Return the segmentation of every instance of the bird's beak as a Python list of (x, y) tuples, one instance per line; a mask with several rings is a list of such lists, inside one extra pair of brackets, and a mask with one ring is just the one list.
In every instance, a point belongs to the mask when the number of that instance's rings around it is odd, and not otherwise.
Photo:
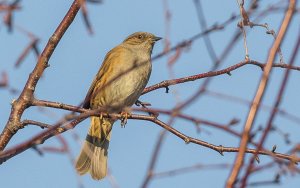
[(162, 39), (161, 37), (155, 37), (157, 36), (153, 37), (153, 39), (151, 39), (155, 42), (158, 41)]

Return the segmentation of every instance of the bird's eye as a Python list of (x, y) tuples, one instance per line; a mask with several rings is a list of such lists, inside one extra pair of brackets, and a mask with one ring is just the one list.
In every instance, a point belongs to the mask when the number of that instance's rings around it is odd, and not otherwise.
[(142, 35), (138, 35), (138, 39), (143, 39), (145, 37)]

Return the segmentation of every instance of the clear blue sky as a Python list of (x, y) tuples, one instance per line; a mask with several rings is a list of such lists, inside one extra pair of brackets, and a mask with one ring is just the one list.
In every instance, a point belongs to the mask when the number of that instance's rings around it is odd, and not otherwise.
[[(115, 0), (105, 1), (100, 5), (88, 4), (89, 15), (95, 34), (90, 36), (83, 24), (82, 15), (78, 14), (75, 20), (59, 44), (49, 62), (50, 66), (45, 72), (36, 89), (36, 98), (76, 105), (82, 101), (106, 53), (130, 34), (137, 31), (145, 31), (153, 33), (158, 36), (165, 37), (166, 27), (164, 17), (163, 0), (144, 1), (138, 0), (119, 1)], [(76, 174), (68, 156), (64, 154), (50, 153), (40, 156), (34, 150), (29, 150), (0, 165), (0, 178), (2, 187), (78, 187), (78, 177), (82, 183), (86, 187), (111, 187), (108, 179), (98, 182), (93, 180), (87, 175), (79, 178)], [(119, 122), (115, 123), (109, 154), (109, 167), (118, 185), (125, 188), (140, 187), (146, 173), (156, 141), (162, 128), (150, 122), (129, 120), (126, 128), (121, 128)], [(21, 2), (22, 9), (14, 14), (14, 23), (32, 32), (41, 39), (38, 47), (42, 49), (70, 6), (72, 0), (49, 1), (26, 0)], [(181, 139), (169, 134), (164, 143), (155, 171), (159, 172), (199, 164), (233, 164), (235, 153), (227, 153), (222, 157), (216, 152), (200, 146), (191, 144), (186, 145)], [(17, 70), (13, 67), (15, 61), (29, 41), (25, 35), (16, 30), (11, 34), (7, 32), (5, 27), (1, 22), (0, 29), (0, 72), (7, 70), (11, 87), (21, 90), (36, 62), (35, 56), (31, 53)], [(201, 38), (192, 44), (191, 48), (184, 50), (181, 56), (174, 66), (171, 73), (167, 66), (168, 56), (153, 62), (153, 70), (148, 86), (164, 80), (202, 73), (210, 70), (212, 62)], [(249, 106), (215, 97), (205, 95), (183, 111), (188, 114), (223, 124), (230, 122), (234, 117), (242, 120), (235, 129), (241, 131)], [(253, 98), (261, 73), (260, 68), (249, 65), (232, 72), (232, 76), (222, 75), (215, 78), (207, 89), (250, 100)], [(170, 0), (167, 5), (171, 13), (170, 36), (172, 46), (200, 32), (200, 27), (193, 1)], [(225, 168), (216, 170), (210, 169), (203, 169), (171, 177), (155, 179), (150, 183), (150, 187), (223, 187), (230, 170)], [(154, 108), (170, 109), (190, 96), (200, 87), (203, 80), (199, 80), (170, 88), (170, 94), (161, 89), (140, 97), (142, 101), (150, 102)], [(198, 138), (216, 145), (237, 146), (239, 142), (237, 138), (215, 129), (205, 126), (199, 135), (191, 122), (176, 120), (174, 127), (190, 136)], [(204, 1), (203, 6), (208, 26), (225, 21), (234, 13), (239, 13), (236, 0), (223, 2), (217, 1)], [(266, 61), (268, 50), (274, 39), (261, 28), (253, 28), (247, 38), (251, 59), (262, 62)], [(299, 115), (300, 107), (299, 72), (293, 72), (281, 107), (293, 115)], [(69, 145), (73, 157), (77, 156), (81, 147), (80, 143), (84, 138), (89, 125), (88, 119), (73, 130), (63, 134)], [(67, 112), (60, 110), (46, 109), (42, 112), (37, 108), (32, 107), (23, 115), (23, 119), (32, 119), (51, 124), (55, 122)], [(237, 20), (224, 29), (211, 35), (212, 43), (219, 56), (236, 30)], [(284, 70), (276, 68), (273, 72), (264, 102), (267, 106), (273, 104)], [(0, 129), (4, 126), (10, 112), (10, 102), (19, 95), (12, 95), (6, 90), (0, 89)], [(292, 133), (299, 132), (300, 122), (293, 122), (279, 115), (274, 123), (286, 133), (291, 133), (292, 144), (299, 142), (299, 136)], [(299, 28), (299, 16), (296, 16), (282, 47), (284, 56), (289, 57)], [(236, 64), (245, 58), (243, 42), (241, 38), (220, 68)], [(19, 131), (10, 142), (8, 147), (14, 146), (41, 131), (38, 127), (31, 126)], [(264, 146), (271, 149), (275, 143), (278, 147), (277, 151), (286, 153), (293, 145), (286, 145), (279, 133), (273, 133)], [(293, 177), (289, 176), (282, 177), (282, 185), (273, 187), (297, 187), (300, 182), (299, 175)], [(260, 22), (267, 22), (272, 29), (277, 30), (283, 14), (275, 13)], [(278, 168), (250, 177), (250, 182), (273, 178)], [(255, 127), (265, 124), (269, 116), (269, 111), (261, 111), (255, 123)], [(61, 146), (56, 138), (51, 138), (42, 146)], [(153, 55), (163, 51), (164, 42), (158, 42), (154, 48)], [(268, 157), (261, 157), (261, 165), (270, 161)], [(167, 122), (169, 118), (161, 114), (160, 119)], [(74, 134), (78, 134), (81, 140), (74, 139)], [(298, 57), (296, 66), (300, 66)]]

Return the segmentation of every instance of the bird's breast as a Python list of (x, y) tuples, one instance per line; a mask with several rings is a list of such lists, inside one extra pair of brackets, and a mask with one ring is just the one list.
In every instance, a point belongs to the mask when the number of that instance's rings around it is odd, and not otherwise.
[(108, 111), (117, 113), (121, 112), (123, 108), (132, 106), (138, 99), (148, 82), (151, 72), (151, 64), (150, 60), (146, 61), (143, 61), (143, 64), (138, 64), (127, 68), (127, 69), (120, 71), (118, 76), (109, 86), (104, 89), (104, 91), (98, 94), (97, 98), (99, 98), (99, 106), (107, 107)]
[(122, 108), (129, 106), (131, 106), (137, 101), (143, 90), (147, 84), (151, 73), (151, 64), (149, 60), (148, 61), (144, 61), (143, 64), (140, 64), (135, 67), (130, 71), (126, 73), (117, 81), (115, 89), (116, 95), (115, 101), (112, 102), (114, 103), (118, 103), (119, 106), (122, 106)]

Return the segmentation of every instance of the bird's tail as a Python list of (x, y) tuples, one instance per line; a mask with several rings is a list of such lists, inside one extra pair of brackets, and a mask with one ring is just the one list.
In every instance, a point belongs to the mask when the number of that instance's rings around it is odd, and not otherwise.
[(90, 128), (85, 141), (76, 162), (76, 167), (78, 174), (82, 175), (88, 172), (90, 173), (93, 179), (99, 180), (105, 177), (107, 173), (107, 159), (109, 143), (111, 134), (112, 126), (114, 121), (110, 119), (100, 117), (96, 117), (92, 116), (91, 119), (91, 123)]

